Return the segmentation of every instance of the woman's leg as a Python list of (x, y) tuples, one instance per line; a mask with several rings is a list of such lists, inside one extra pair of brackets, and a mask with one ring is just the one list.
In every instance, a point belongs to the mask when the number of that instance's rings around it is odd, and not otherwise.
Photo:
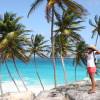
[(96, 73), (89, 73), (89, 76), (91, 80), (92, 86), (92, 87), (91, 91), (95, 91), (96, 89), (96, 80), (95, 82), (94, 75)]

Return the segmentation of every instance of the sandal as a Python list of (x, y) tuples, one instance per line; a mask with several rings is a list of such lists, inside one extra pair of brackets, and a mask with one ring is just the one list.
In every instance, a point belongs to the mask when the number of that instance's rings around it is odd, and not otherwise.
[(88, 91), (88, 94), (96, 93), (96, 91), (95, 90), (92, 90)]

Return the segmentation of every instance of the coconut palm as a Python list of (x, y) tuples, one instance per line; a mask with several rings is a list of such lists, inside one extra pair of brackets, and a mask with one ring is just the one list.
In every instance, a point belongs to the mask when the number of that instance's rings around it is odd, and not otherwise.
[(93, 35), (92, 33), (92, 38), (94, 38), (95, 34), (96, 36), (97, 34), (96, 39), (95, 45), (97, 45), (98, 38), (100, 35), (100, 16), (97, 16), (97, 14), (94, 18), (95, 23), (93, 23), (90, 19), (89, 22), (91, 26), (93, 26), (94, 29), (92, 31)]
[(76, 76), (77, 65), (82, 65), (82, 62), (85, 66), (87, 63), (86, 62), (86, 58), (85, 54), (87, 45), (85, 42), (86, 41), (80, 41), (79, 44), (76, 45), (76, 49), (74, 54), (75, 56), (74, 60), (75, 70), (75, 81), (76, 79), (77, 81)]
[[(53, 23), (54, 23), (54, 11), (53, 11), (54, 9), (52, 9), (52, 14), (51, 15), (52, 15), (52, 22), (51, 22), (51, 44), (52, 44), (52, 51), (54, 51)], [(32, 5), (30, 11), (29, 10), (28, 17), (32, 12), (38, 5), (43, 2), (43, 0), (35, 0)], [(55, 87), (56, 87), (56, 63), (55, 63), (55, 57), (54, 57), (54, 53), (52, 53), (52, 57), (51, 58), (52, 58), (52, 62), (53, 62), (53, 68), (54, 68), (54, 79), (55, 81), (54, 81)], [(47, 20), (49, 20), (48, 17), (47, 17)], [(47, 2), (49, 2), (48, 0)], [(46, 15), (47, 16), (47, 15)]]
[[(63, 1), (59, 0), (47, 0), (46, 11), (46, 17), (49, 23), (50, 19), (51, 19), (51, 38), (52, 52), (52, 59), (53, 63), (54, 73), (55, 87), (56, 89), (56, 66), (54, 54), (54, 47), (55, 43), (54, 32), (53, 33), (54, 27), (54, 18), (55, 16), (58, 21), (59, 19), (59, 17), (61, 12), (58, 12), (56, 9), (55, 4), (58, 4), (56, 6), (62, 10), (66, 10), (64, 9), (69, 8), (70, 9), (79, 15), (81, 15), (85, 12), (87, 11), (82, 7), (82, 6), (71, 0), (66, 0), (68, 1), (62, 0)], [(33, 3), (29, 12), (28, 15), (29, 16), (36, 7), (44, 1), (42, 0), (35, 0)]]
[(56, 21), (55, 24), (57, 27), (58, 28), (54, 31), (57, 33), (66, 34), (68, 36), (74, 37), (75, 36), (79, 36), (75, 39), (78, 40), (76, 39), (80, 40), (80, 36), (76, 35), (73, 34), (78, 34), (76, 33), (85, 27), (79, 25), (84, 21), (81, 19), (82, 18), (78, 16), (70, 10), (69, 9), (65, 11), (64, 11), (62, 15), (59, 19), (59, 21)]
[[(59, 34), (63, 34), (63, 37), (65, 35), (67, 39), (70, 44), (70, 46), (71, 44), (73, 49), (75, 49), (74, 48), (78, 42), (81, 42), (79, 41), (83, 40), (80, 35), (80, 34), (77, 33), (82, 30), (83, 28), (84, 30), (84, 26), (81, 26), (81, 23), (84, 21), (82, 19), (70, 10), (69, 9), (65, 12), (62, 13), (64, 14), (60, 17), (59, 21), (56, 21), (55, 24), (57, 28), (55, 28), (57, 29), (53, 31), (57, 34), (55, 35)], [(70, 50), (71, 53), (71, 51), (74, 52), (72, 51), (74, 50)]]
[(52, 50), (51, 48), (52, 52), (51, 50), (52, 54), (51, 57), (52, 59), (54, 72), (54, 85), (55, 89), (57, 87), (57, 83), (56, 80), (57, 82), (56, 73), (56, 62), (54, 53), (55, 51), (55, 46), (54, 48), (55, 43), (55, 39), (53, 29), (54, 31), (54, 6), (52, 9), (52, 14), (51, 27), (51, 44)]
[(47, 49), (48, 45), (44, 44), (48, 41), (45, 41), (43, 36), (40, 34), (35, 34), (37, 35), (32, 35), (31, 37), (31, 41), (29, 50), (30, 52), (30, 56), (34, 55), (33, 56), (34, 60), (33, 61), (35, 65), (35, 67), (36, 73), (41, 85), (43, 90), (44, 90), (44, 87), (39, 74), (38, 72), (36, 60), (36, 56), (43, 57), (47, 57), (46, 54), (48, 50)]
[(15, 81), (11, 73), (7, 64), (6, 59), (5, 62), (4, 62), (7, 69), (7, 71), (10, 77), (14, 83), (18, 91), (19, 92), (20, 92), (20, 88), (19, 90), (18, 86)]
[(1, 82), (2, 79), (1, 72), (1, 63), (0, 65), (0, 88), (1, 96), (3, 93), (2, 84), (2, 80)]
[[(7, 63), (5, 61), (9, 59), (12, 59), (14, 63), (14, 66), (17, 72), (17, 73), (22, 81), (23, 84), (26, 89), (27, 89), (27, 88), (23, 80), (21, 75), (20, 74), (20, 73), (16, 65), (15, 60), (17, 58), (25, 62), (29, 59), (28, 58), (25, 54), (25, 50), (23, 49), (23, 45), (25, 45), (24, 41), (26, 41), (24, 39), (26, 38), (23, 38), (23, 34), (21, 37), (20, 35), (22, 34), (19, 34), (16, 38), (15, 34), (11, 39), (10, 37), (8, 41), (8, 38), (6, 37), (3, 39), (7, 39), (7, 43), (4, 44), (6, 44), (5, 48), (4, 45), (2, 49), (1, 59), (3, 63)], [(15, 32), (16, 35), (18, 33)], [(2, 41), (1, 44), (0, 45), (2, 45)], [(9, 32), (8, 34), (10, 34)]]
[(68, 53), (69, 45), (68, 39), (66, 35), (62, 34), (57, 34), (55, 37), (55, 53), (54, 51), (55, 57), (60, 57), (61, 58), (63, 73), (64, 71), (64, 75), (65, 85), (67, 82), (67, 76), (66, 69), (64, 63), (64, 57), (66, 57)]
[[(78, 32), (85, 27), (79, 25), (84, 21), (82, 19), (70, 10), (68, 9), (67, 11), (63, 12), (63, 14), (59, 19), (59, 21), (55, 22), (55, 24), (57, 27), (56, 31), (55, 29), (56, 34), (60, 34), (61, 36), (60, 37), (60, 41), (63, 41), (59, 44), (60, 48), (59, 49), (60, 51), (60, 56), (61, 54), (62, 56), (61, 58), (67, 56), (67, 53), (65, 53), (69, 51), (71, 53), (73, 53), (75, 50), (76, 45), (82, 40), (83, 40), (79, 34), (78, 33)], [(62, 44), (64, 43), (65, 44), (66, 43), (67, 46), (65, 47), (66, 46)], [(64, 53), (63, 54), (63, 55), (61, 53), (61, 51)], [(61, 48), (60, 50), (61, 47), (62, 49), (62, 51)], [(64, 52), (65, 50), (66, 52)], [(65, 43), (64, 42), (65, 40)], [(62, 64), (63, 66), (63, 63)], [(65, 71), (64, 72), (65, 74)]]
[[(80, 16), (86, 14), (87, 10), (86, 12), (86, 8), (85, 10), (83, 6), (79, 4), (74, 1), (70, 0), (47, 0), (46, 11), (46, 13), (47, 19), (51, 17), (47, 16), (51, 14), (49, 13), (52, 12), (52, 8), (54, 7), (54, 9), (55, 15), (58, 15), (62, 12), (57, 13), (57, 10), (55, 8), (57, 8), (57, 7), (61, 9), (61, 10), (65, 10), (67, 8), (71, 9), (73, 12)], [(41, 4), (45, 1), (43, 0), (35, 0), (32, 4), (30, 10), (28, 14), (28, 16), (37, 8), (35, 7), (39, 7), (37, 6)]]
[(6, 12), (4, 15), (4, 18), (0, 19), (0, 33), (2, 36), (0, 39), (0, 50), (1, 50), (0, 52), (2, 52), (1, 55), (1, 59), (2, 63), (6, 63), (7, 64), (5, 61), (9, 59), (12, 59), (14, 64), (14, 66), (18, 75), (20, 78), (26, 90), (27, 90), (27, 88), (19, 71), (16, 65), (15, 59), (17, 58), (25, 62), (29, 59), (28, 58), (25, 54), (25, 50), (24, 46), (28, 43), (25, 42), (27, 42), (27, 38), (26, 37), (25, 32), (28, 32), (28, 30), (24, 30), (25, 27), (21, 24), (20, 25), (19, 20), (22, 18), (20, 17), (16, 17), (16, 14), (14, 14)]
[[(46, 15), (47, 15), (47, 18), (49, 20), (50, 17), (52, 16), (50, 15), (51, 8), (54, 7), (54, 13), (56, 17), (59, 20), (59, 18), (61, 14), (61, 11), (65, 11), (67, 7), (67, 9), (70, 9), (71, 11), (78, 15), (78, 16), (86, 15), (86, 13), (87, 12), (86, 9), (85, 10), (83, 6), (75, 2), (75, 1), (72, 1), (72, 0), (49, 0), (49, 1), (46, 8)], [(57, 9), (56, 8), (57, 8)], [(59, 9), (58, 8), (59, 8)], [(58, 9), (58, 10), (57, 10)]]
[[(73, 29), (69, 29), (73, 27), (67, 27), (70, 26), (69, 22), (66, 26), (63, 22), (63, 18), (64, 17), (65, 18), (67, 19), (68, 17), (67, 18), (65, 17), (66, 15), (69, 11), (68, 12), (66, 12), (66, 11), (65, 5), (67, 5), (66, 7), (68, 7), (69, 10), (70, 8), (70, 11), (75, 11), (74, 12), (74, 15), (76, 12), (77, 16), (80, 14), (82, 14), (82, 12), (77, 13), (77, 11), (75, 12), (76, 11), (71, 8), (71, 7), (70, 2), (72, 4), (70, 1), (69, 5), (70, 5), (69, 7), (64, 1), (63, 3), (62, 1), (64, 0), (60, 1), (62, 0), (49, 0), (46, 10), (47, 18), (48, 22), (50, 17), (51, 16), (52, 19), (50, 20), (52, 21), (51, 24), (51, 32), (52, 46), (52, 53), (54, 58), (55, 56), (55, 50), (53, 50), (57, 47), (54, 47), (55, 43), (55, 37), (53, 32), (54, 28), (53, 30), (54, 24), (53, 25), (54, 21), (54, 15), (58, 21), (59, 22), (57, 23), (55, 24), (57, 25), (59, 23), (60, 25), (57, 26), (59, 29), (55, 31), (57, 32), (55, 33), (60, 33), (58, 32), (63, 33), (65, 33), (65, 31), (71, 33), (75, 33), (73, 32), (75, 31), (72, 32), (72, 30), (77, 29), (77, 30), (81, 28), (79, 27), (76, 28), (75, 26)], [(66, 50), (64, 49), (63, 48), (63, 47), (61, 43), (62, 42), (60, 42), (62, 49), (58, 49), (60, 50), (60, 55), (62, 63), (62, 68), (63, 68), (65, 83), (66, 81), (66, 72), (64, 64), (64, 54), (63, 54), (64, 52), (66, 56), (66, 53), (64, 51)], [(54, 4), (58, 4), (58, 5), (62, 10), (62, 15), (61, 13), (60, 15), (61, 11), (59, 13), (56, 9), (56, 5), (55, 7)], [(52, 7), (52, 11), (51, 9), (52, 12), (51, 15), (50, 14), (50, 10)], [(75, 5), (74, 6), (73, 4), (73, 9), (75, 7), (79, 7)], [(73, 36), (75, 36), (77, 35), (72, 34), (71, 38)], [(54, 68), (56, 71), (56, 66), (55, 65)], [(74, 23), (75, 24), (77, 24), (81, 22), (76, 23), (78, 22)], [(61, 20), (61, 24), (62, 23), (64, 24), (61, 25), (60, 22)], [(55, 88), (56, 86), (56, 81), (55, 82)], [(55, 75), (56, 77), (56, 72), (55, 70)], [(82, 8), (81, 6), (79, 9)], [(64, 16), (65, 11), (66, 13)], [(76, 2), (72, 3), (74, 4)], [(82, 11), (85, 12), (85, 11), (86, 10)], [(70, 15), (72, 13), (68, 14)], [(60, 29), (61, 29), (62, 30), (58, 30)], [(68, 22), (66, 22), (64, 22), (66, 23)], [(70, 30), (71, 32), (69, 32)], [(56, 78), (54, 79), (56, 80)], [(75, 16), (74, 17), (75, 19)], [(64, 20), (65, 21), (67, 21), (65, 20)], [(77, 36), (78, 37), (78, 34)]]

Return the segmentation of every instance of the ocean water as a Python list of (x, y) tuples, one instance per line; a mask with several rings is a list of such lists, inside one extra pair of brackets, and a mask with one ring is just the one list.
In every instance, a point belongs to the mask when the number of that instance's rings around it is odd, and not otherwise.
[[(28, 63), (24, 63), (21, 61), (20, 60), (16, 60), (16, 64), (18, 68), (20, 73), (24, 80), (27, 85), (40, 85), (38, 78), (36, 74), (35, 65), (33, 61), (33, 59), (31, 59)], [(52, 61), (51, 59), (41, 58), (36, 58), (37, 68), (40, 76), (43, 83), (43, 84), (48, 85), (52, 85), (54, 84), (54, 80), (53, 76), (54, 74)], [(73, 60), (71, 57), (70, 59), (66, 59), (64, 60), (67, 74), (67, 82), (70, 83), (74, 82), (75, 80), (75, 66), (73, 64)], [(64, 76), (62, 68), (61, 60), (59, 59), (57, 59), (56, 62), (56, 70), (57, 84), (64, 84)], [(82, 80), (86, 77), (87, 77), (86, 66), (85, 67), (82, 63), (80, 66), (77, 66), (77, 81)], [(5, 64), (1, 64), (0, 70), (0, 74), (3, 82), (12, 81), (10, 77), (9, 76), (9, 75), (5, 66)], [(9, 68), (11, 73), (15, 80), (20, 80), (18, 76), (14, 67), (14, 65), (12, 61), (10, 60), (6, 62), (8, 63), (7, 64)]]

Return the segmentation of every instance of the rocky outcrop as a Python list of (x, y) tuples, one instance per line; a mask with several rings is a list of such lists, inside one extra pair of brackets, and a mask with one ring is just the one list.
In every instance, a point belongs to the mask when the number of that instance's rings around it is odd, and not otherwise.
[(35, 96), (31, 91), (27, 91), (27, 92), (13, 93), (7, 93), (1, 96), (0, 99), (1, 100), (34, 100)]
[(97, 81), (97, 88), (96, 93), (90, 94), (88, 94), (88, 90), (90, 89), (90, 82), (88, 81), (80, 81), (82, 82), (77, 82), (73, 84), (70, 84), (66, 86), (59, 86), (58, 88), (49, 90), (49, 91), (40, 92), (37, 96), (35, 100), (100, 100), (100, 81)]
[(41, 92), (39, 93), (35, 100), (66, 100), (65, 95), (64, 96), (61, 92), (53, 90), (49, 90), (51, 91), (47, 91)]
[(66, 96), (67, 94), (70, 98), (71, 96), (71, 100), (100, 100), (100, 81), (95, 82), (97, 83), (96, 89), (96, 93), (88, 94), (88, 90), (89, 90), (91, 86), (89, 81), (84, 81), (82, 82), (82, 81), (74, 85), (77, 86), (70, 89), (66, 92)]

